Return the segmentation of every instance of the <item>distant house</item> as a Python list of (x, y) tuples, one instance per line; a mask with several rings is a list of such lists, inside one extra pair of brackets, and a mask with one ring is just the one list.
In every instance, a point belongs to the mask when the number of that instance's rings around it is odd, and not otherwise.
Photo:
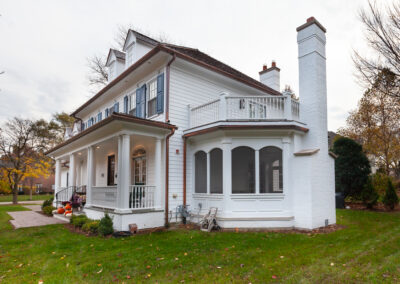
[(170, 222), (180, 206), (188, 206), (194, 221), (207, 213), (210, 207), (218, 207), (218, 224), (224, 228), (314, 228), (336, 223), (334, 188), (334, 158), (328, 154), (325, 29), (315, 18), (309, 18), (306, 23), (297, 28), (300, 101), (280, 89), (280, 70), (274, 61), (269, 68), (264, 65), (256, 80), (194, 48), (162, 43), (129, 29), (122, 51), (110, 49), (107, 60), (109, 84), (71, 114), (77, 121), (66, 136), (66, 140), (47, 153), (56, 161), (55, 185), (56, 200), (69, 199), (75, 189), (86, 187), (86, 204), (84, 210), (88, 217), (98, 219), (108, 212), (112, 215), (116, 230), (127, 230), (129, 224), (134, 223), (141, 229), (159, 227)]
[(54, 173), (49, 176), (50, 177), (27, 178), (17, 186), (20, 192), (25, 191), (23, 192), (29, 191), (32, 186), (33, 192), (35, 194), (39, 194), (54, 193), (54, 187), (55, 177)]

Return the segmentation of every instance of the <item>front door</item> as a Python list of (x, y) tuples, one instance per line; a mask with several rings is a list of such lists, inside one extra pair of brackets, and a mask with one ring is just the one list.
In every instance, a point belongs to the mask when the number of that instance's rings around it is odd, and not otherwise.
[(112, 155), (108, 156), (107, 176), (107, 184), (108, 186), (112, 186), (115, 185), (115, 155)]
[(141, 157), (134, 158), (134, 184), (137, 185), (145, 185), (146, 183), (146, 158), (145, 156), (141, 156)]

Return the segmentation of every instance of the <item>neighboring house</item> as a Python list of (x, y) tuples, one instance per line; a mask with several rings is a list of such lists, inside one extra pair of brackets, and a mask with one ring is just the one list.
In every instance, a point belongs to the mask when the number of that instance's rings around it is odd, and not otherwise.
[(54, 188), (53, 188), (55, 180), (55, 177), (53, 173), (47, 177), (43, 177), (43, 176), (36, 178), (27, 178), (23, 180), (19, 186), (19, 191), (24, 191), (23, 188), (27, 189), (29, 191), (32, 186), (33, 192), (33, 193), (40, 194), (50, 193), (54, 193)]
[(129, 224), (136, 223), (139, 229), (158, 227), (174, 220), (178, 206), (187, 205), (195, 221), (212, 207), (218, 207), (218, 222), (222, 228), (314, 228), (336, 223), (334, 191), (334, 159), (328, 154), (325, 40), (325, 28), (316, 20), (310, 17), (305, 24), (297, 28), (299, 59), (299, 85), (300, 101), (293, 99), (290, 94), (280, 93), (280, 70), (274, 62), (270, 68), (264, 66), (257, 81), (196, 49), (158, 42), (133, 30), (128, 31), (123, 51), (110, 50), (107, 60), (109, 84), (71, 114), (78, 120), (67, 134), (68, 139), (47, 153), (56, 160), (56, 198), (76, 187), (87, 186), (85, 210), (88, 217), (99, 219), (107, 211), (113, 216), (115, 230), (127, 230)]

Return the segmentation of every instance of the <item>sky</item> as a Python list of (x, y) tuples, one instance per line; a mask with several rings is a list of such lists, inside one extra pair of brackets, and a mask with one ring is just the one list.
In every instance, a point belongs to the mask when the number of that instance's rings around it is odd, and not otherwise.
[(88, 73), (87, 58), (94, 55), (106, 55), (110, 47), (115, 45), (114, 39), (119, 26), (134, 26), (144, 33), (154, 37), (164, 36), (174, 43), (196, 48), (256, 79), (264, 64), (270, 65), (273, 59), (281, 70), (281, 88), (289, 84), (298, 95), (298, 70), (296, 28), (305, 22), (308, 17), (313, 16), (327, 28), (327, 78), (328, 100), (328, 129), (334, 131), (344, 126), (348, 112), (356, 107), (364, 91), (357, 83), (351, 57), (353, 49), (366, 50), (363, 29), (358, 17), (359, 10), (367, 5), (367, 0), (303, 0), (228, 1), (216, 0), (204, 1), (178, 0), (114, 1), (92, 0), (40, 1), (0, 0), (0, 72), (5, 71), (0, 77), (0, 123), (15, 116), (35, 119), (42, 118), (49, 119), (53, 113), (64, 111), (70, 113), (95, 94), (89, 86), (87, 78)]

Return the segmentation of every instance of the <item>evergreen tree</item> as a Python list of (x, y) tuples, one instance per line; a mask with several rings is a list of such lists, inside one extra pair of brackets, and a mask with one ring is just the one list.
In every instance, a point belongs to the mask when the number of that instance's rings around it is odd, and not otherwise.
[(348, 196), (359, 198), (365, 184), (371, 171), (369, 161), (362, 149), (362, 146), (350, 138), (344, 137), (339, 137), (334, 143), (332, 151), (338, 156), (335, 162), (335, 172), (336, 190), (342, 192), (346, 198)]
[(386, 190), (385, 194), (383, 198), (383, 202), (385, 206), (391, 210), (393, 210), (395, 206), (399, 203), (399, 199), (396, 192), (392, 182), (391, 179), (388, 179), (387, 187)]
[(372, 209), (375, 204), (377, 203), (379, 196), (374, 187), (372, 182), (372, 178), (370, 177), (365, 184), (361, 193), (361, 198), (364, 204), (368, 209)]

